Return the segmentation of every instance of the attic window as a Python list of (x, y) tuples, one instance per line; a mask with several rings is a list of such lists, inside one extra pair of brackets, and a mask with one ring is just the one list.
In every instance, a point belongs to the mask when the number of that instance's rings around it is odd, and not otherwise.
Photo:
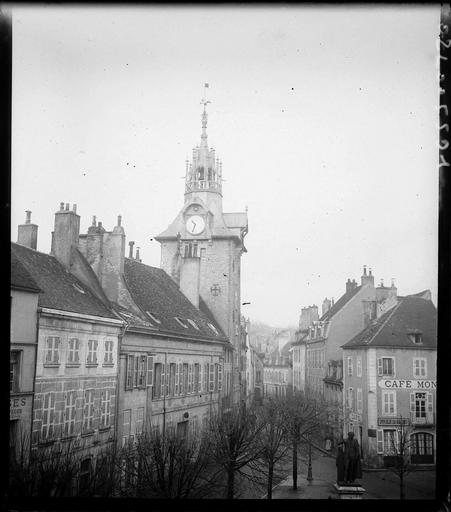
[(422, 339), (422, 333), (420, 332), (409, 332), (408, 335), (409, 339), (415, 344), (422, 344), (423, 340)]
[(73, 283), (72, 286), (79, 292), (83, 294), (85, 294), (85, 290), (78, 285), (79, 284)]
[(161, 324), (161, 322), (155, 315), (148, 311), (146, 311), (147, 314), (151, 319), (153, 321), (156, 323)]
[(186, 329), (189, 327), (183, 322), (181, 318), (177, 317), (174, 317), (177, 322), (183, 327)]
[(215, 334), (218, 335), (219, 333), (215, 326), (213, 324), (209, 323), (208, 324), (208, 325)]
[(187, 319), (188, 323), (197, 330), (199, 330), (199, 328), (196, 323), (192, 320), (191, 319)]

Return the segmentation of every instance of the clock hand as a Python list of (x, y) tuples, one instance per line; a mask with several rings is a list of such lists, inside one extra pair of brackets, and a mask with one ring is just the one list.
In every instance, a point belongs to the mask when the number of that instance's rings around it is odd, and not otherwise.
[(195, 229), (196, 225), (196, 224), (192, 219), (193, 229)]

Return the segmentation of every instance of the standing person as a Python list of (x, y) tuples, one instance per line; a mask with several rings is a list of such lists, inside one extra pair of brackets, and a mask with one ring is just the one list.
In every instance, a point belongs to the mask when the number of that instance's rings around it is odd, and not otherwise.
[(336, 480), (338, 485), (342, 484), (344, 482), (345, 478), (345, 465), (344, 452), (343, 448), (344, 444), (343, 440), (341, 439), (338, 443), (336, 462), (337, 472), (337, 478)]
[(360, 449), (358, 441), (354, 437), (354, 433), (349, 431), (347, 438), (344, 443), (344, 455), (345, 477), (345, 483), (352, 483), (358, 478), (362, 478), (362, 474), (360, 458)]

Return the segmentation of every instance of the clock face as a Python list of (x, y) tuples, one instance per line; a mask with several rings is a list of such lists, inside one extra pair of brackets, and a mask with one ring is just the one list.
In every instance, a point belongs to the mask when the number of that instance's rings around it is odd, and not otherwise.
[(205, 223), (204, 218), (198, 215), (194, 215), (189, 217), (186, 222), (186, 228), (189, 233), (193, 235), (201, 234), (205, 227)]

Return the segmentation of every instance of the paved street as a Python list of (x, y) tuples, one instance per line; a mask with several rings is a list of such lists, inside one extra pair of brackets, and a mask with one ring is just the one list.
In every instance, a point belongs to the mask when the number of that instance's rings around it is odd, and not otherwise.
[[(312, 473), (314, 480), (310, 483), (306, 480), (307, 468), (305, 461), (301, 461), (298, 482), (298, 488), (295, 492), (292, 488), (292, 480), (291, 476), (281, 482), (273, 491), (273, 499), (320, 499), (335, 498), (335, 492), (333, 487), (336, 477), (335, 460), (330, 457), (318, 454), (312, 463)], [(399, 480), (397, 476), (387, 471), (364, 471), (361, 483), (365, 490), (364, 499), (399, 499)], [(405, 482), (405, 493), (407, 499), (435, 499), (435, 471), (426, 470), (424, 471), (417, 471), (408, 475)]]

